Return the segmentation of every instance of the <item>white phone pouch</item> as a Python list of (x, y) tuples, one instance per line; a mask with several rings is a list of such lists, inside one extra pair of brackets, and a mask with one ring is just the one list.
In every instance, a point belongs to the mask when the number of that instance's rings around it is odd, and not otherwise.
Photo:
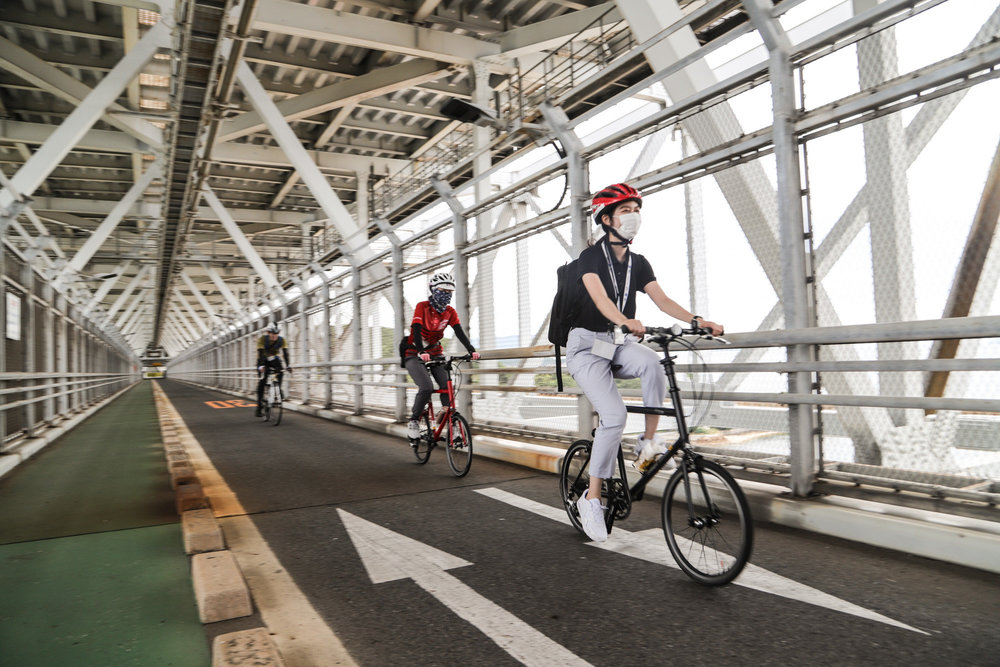
[(611, 343), (601, 339), (595, 339), (594, 343), (591, 349), (591, 352), (596, 355), (610, 360), (613, 359), (615, 353), (618, 347), (612, 343)]

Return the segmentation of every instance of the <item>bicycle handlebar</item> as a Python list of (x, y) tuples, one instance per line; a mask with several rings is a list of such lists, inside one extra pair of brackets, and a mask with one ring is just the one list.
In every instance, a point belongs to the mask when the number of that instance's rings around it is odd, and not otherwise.
[(454, 356), (438, 359), (433, 359), (423, 362), (426, 365), (450, 365), (457, 361), (471, 361), (472, 359), (471, 353), (466, 355)]
[(731, 344), (724, 337), (714, 335), (710, 329), (699, 326), (692, 322), (691, 328), (685, 328), (678, 324), (675, 324), (670, 327), (645, 327), (645, 331), (646, 335), (656, 338), (663, 339), (667, 342), (685, 336), (695, 336), (709, 340), (717, 340), (725, 344)]

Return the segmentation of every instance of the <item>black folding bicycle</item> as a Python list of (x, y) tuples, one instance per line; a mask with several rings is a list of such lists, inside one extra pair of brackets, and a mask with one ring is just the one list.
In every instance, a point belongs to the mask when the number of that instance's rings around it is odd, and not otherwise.
[[(662, 501), (662, 526), (670, 552), (682, 570), (697, 582), (707, 585), (724, 585), (737, 577), (749, 560), (752, 551), (753, 527), (749, 506), (744, 494), (731, 474), (723, 467), (692, 450), (676, 376), (674, 357), (670, 355), (669, 345), (677, 342), (691, 349), (691, 344), (681, 338), (686, 335), (712, 339), (711, 331), (694, 324), (687, 330), (679, 325), (668, 328), (646, 328), (648, 339), (662, 349), (664, 357), (660, 362), (667, 376), (672, 408), (627, 407), (628, 412), (672, 416), (676, 418), (678, 438), (667, 450), (656, 457), (633, 486), (628, 485), (624, 456), (620, 443), (618, 450), (618, 473), (602, 484), (602, 501), (609, 535), (615, 520), (624, 520), (629, 516), (633, 502), (642, 499), (647, 484), (676, 454), (677, 468), (666, 484)], [(590, 480), (588, 471), (592, 440), (578, 440), (568, 450), (561, 465), (560, 490), (563, 503), (573, 525), (584, 533), (576, 502), (588, 489)]]

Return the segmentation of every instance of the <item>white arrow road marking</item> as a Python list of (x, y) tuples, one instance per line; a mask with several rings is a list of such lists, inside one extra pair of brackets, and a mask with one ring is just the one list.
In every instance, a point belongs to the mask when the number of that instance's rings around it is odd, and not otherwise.
[(373, 583), (378, 583), (409, 578), (462, 618), (477, 628), (514, 658), (526, 665), (590, 665), (577, 656), (504, 609), (477, 593), (444, 570), (471, 565), (469, 562), (338, 509), (342, 521)]
[[(929, 633), (877, 613), (751, 564), (747, 564), (744, 570), (732, 583), (737, 585), (879, 622), (925, 635)], [(669, 567), (679, 569), (665, 543), (662, 531), (658, 529), (650, 529), (632, 533), (616, 526), (607, 542), (601, 543), (590, 542), (591, 546), (637, 558)], [(491, 498), (550, 519), (571, 525), (565, 511), (494, 488), (475, 490)]]

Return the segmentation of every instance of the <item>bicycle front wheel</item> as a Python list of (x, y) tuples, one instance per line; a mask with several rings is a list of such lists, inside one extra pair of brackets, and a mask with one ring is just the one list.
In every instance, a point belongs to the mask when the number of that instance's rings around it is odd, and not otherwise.
[(682, 570), (695, 581), (707, 585), (718, 586), (731, 582), (743, 569), (750, 557), (753, 538), (753, 525), (747, 500), (732, 475), (719, 464), (699, 457), (693, 462), (683, 462), (668, 481), (664, 492), (662, 508), (663, 528), (670, 552)]
[(283, 411), (283, 402), (280, 396), (279, 390), (275, 390), (276, 397), (272, 402), (272, 414), (274, 418), (274, 426), (278, 426), (281, 422)]
[(578, 499), (588, 491), (590, 480), (588, 472), (591, 449), (591, 442), (586, 440), (579, 440), (572, 444), (564, 456), (560, 473), (560, 493), (564, 507), (571, 522), (577, 530), (586, 535), (581, 522), (577, 505)]
[(429, 460), (430, 452), (434, 445), (434, 436), (429, 419), (426, 412), (420, 417), (420, 434), (419, 438), (411, 443), (416, 460), (421, 464), (425, 464)]
[(468, 473), (471, 466), (473, 448), (471, 431), (466, 419), (456, 412), (452, 414), (450, 428), (449, 441), (447, 447), (447, 456), (449, 465), (456, 477), (462, 477)]

